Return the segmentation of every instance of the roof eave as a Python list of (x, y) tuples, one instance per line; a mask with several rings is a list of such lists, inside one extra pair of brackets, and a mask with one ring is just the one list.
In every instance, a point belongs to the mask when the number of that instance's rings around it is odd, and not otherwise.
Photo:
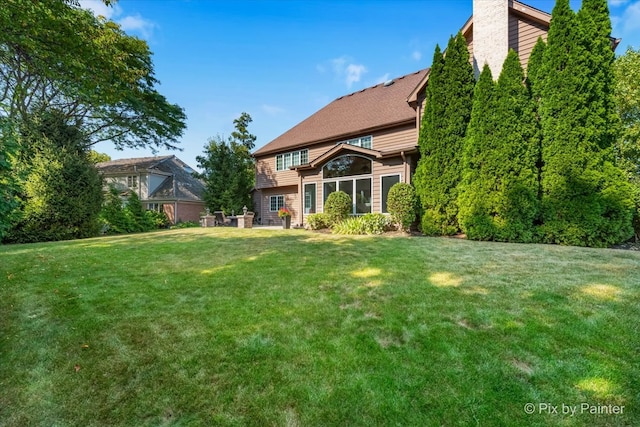
[(366, 128), (354, 132), (350, 132), (333, 136), (320, 140), (304, 142), (284, 148), (269, 150), (261, 152), (261, 148), (251, 155), (255, 158), (268, 155), (272, 155), (275, 153), (283, 153), (302, 148), (334, 141), (346, 140), (356, 136), (375, 132), (415, 123), (415, 117), (394, 122), (383, 125)]

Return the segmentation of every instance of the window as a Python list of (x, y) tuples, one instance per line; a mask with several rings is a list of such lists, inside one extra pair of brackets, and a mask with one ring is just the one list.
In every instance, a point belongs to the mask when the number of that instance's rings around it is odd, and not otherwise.
[(345, 155), (334, 159), (326, 164), (323, 169), (323, 199), (325, 202), (329, 194), (336, 191), (342, 191), (346, 193), (351, 197), (353, 205), (352, 214), (363, 214), (372, 212), (372, 178), (361, 175), (371, 175), (372, 171), (372, 161), (362, 156)]
[(364, 157), (359, 156), (345, 155), (336, 158), (325, 165), (323, 169), (323, 179), (340, 177), (345, 176), (372, 174), (372, 161)]
[(293, 166), (296, 166), (308, 163), (308, 149), (301, 150), (277, 155), (276, 158), (276, 171), (281, 171), (286, 170)]
[(131, 176), (127, 176), (127, 186), (130, 188), (137, 188), (137, 185), (138, 177), (135, 175)]
[(381, 213), (388, 213), (387, 202), (388, 195), (389, 191), (392, 186), (400, 181), (400, 174), (395, 175), (381, 176)]
[(148, 203), (147, 206), (147, 210), (155, 211), (158, 212), (162, 212), (164, 211), (163, 206), (163, 204), (155, 203)]
[(344, 144), (342, 143), (369, 149), (372, 149), (372, 136), (366, 136), (364, 137), (356, 138), (344, 141), (340, 141), (335, 145)]
[(269, 201), (270, 207), (270, 212), (277, 212), (280, 208), (284, 207), (284, 196), (282, 195), (278, 195), (276, 196), (270, 196), (270, 203)]
[(316, 213), (316, 186), (315, 182), (310, 184), (304, 184), (304, 214), (311, 214)]

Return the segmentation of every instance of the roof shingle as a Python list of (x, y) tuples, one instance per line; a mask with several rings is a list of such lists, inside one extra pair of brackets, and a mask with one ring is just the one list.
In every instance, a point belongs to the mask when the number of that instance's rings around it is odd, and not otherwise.
[(416, 112), (407, 102), (407, 98), (429, 70), (424, 69), (341, 97), (335, 100), (272, 141), (256, 151), (254, 155), (262, 155), (294, 148), (305, 145), (353, 136), (378, 128), (382, 128), (416, 119)]

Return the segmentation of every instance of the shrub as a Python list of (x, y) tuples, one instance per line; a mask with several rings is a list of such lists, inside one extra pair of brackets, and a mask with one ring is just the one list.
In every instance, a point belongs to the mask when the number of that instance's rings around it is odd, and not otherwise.
[(306, 219), (308, 228), (312, 230), (317, 230), (321, 229), (330, 228), (331, 224), (329, 216), (325, 213), (317, 213), (308, 215)]
[(346, 193), (342, 191), (338, 191), (332, 193), (328, 196), (324, 206), (325, 213), (329, 216), (330, 222), (333, 225), (346, 219), (351, 214), (353, 210), (351, 197)]
[(332, 232), (336, 234), (359, 235), (364, 235), (381, 234), (391, 229), (391, 221), (389, 217), (383, 214), (377, 213), (369, 213), (364, 215), (350, 218), (335, 224), (332, 228)]
[(389, 212), (392, 220), (398, 227), (401, 231), (407, 231), (415, 219), (416, 213), (416, 205), (417, 201), (416, 197), (415, 190), (410, 184), (400, 182), (393, 185), (388, 193), (387, 206)]

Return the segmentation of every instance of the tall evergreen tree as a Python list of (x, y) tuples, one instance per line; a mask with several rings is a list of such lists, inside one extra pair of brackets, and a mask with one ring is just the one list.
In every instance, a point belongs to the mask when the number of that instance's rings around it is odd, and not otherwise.
[(534, 221), (538, 215), (539, 207), (537, 197), (538, 183), (537, 162), (538, 158), (536, 145), (532, 139), (536, 134), (535, 118), (528, 90), (524, 83), (524, 72), (517, 54), (514, 50), (510, 50), (505, 61), (495, 89), (494, 115), (495, 125), (494, 134), (496, 145), (489, 159), (494, 163), (488, 167), (494, 177), (496, 191), (495, 220), (497, 232), (495, 240), (529, 242), (534, 240)]
[[(459, 231), (457, 219), (458, 210), (457, 199), (457, 187), (461, 179), (464, 140), (471, 113), (473, 93), (475, 82), (466, 41), (459, 32), (455, 37), (450, 38), (442, 65), (442, 71), (439, 78), (432, 81), (430, 76), (429, 85), (434, 84), (435, 88), (429, 89), (427, 103), (441, 104), (432, 110), (425, 107), (424, 128), (420, 140), (422, 156), (418, 167), (416, 185), (423, 209), (422, 229), (425, 234), (453, 234)], [(434, 54), (434, 67), (438, 57)]]
[(460, 199), (460, 219), (467, 236), (474, 239), (529, 242), (534, 240), (534, 220), (538, 214), (537, 191), (536, 151), (530, 140), (535, 133), (535, 118), (531, 107), (529, 93), (524, 83), (524, 73), (516, 52), (510, 49), (493, 92), (488, 68), (484, 68), (476, 87), (472, 117), (468, 130), (464, 182), (461, 188), (463, 195)]
[[(541, 119), (541, 111), (542, 89), (545, 75), (543, 71), (544, 59), (546, 44), (542, 38), (538, 38), (537, 42), (532, 51), (528, 61), (527, 70), (526, 84), (529, 91), (530, 106), (534, 119), (534, 134), (531, 136), (530, 143), (536, 153), (537, 197), (539, 204), (542, 199), (542, 170), (544, 165), (542, 155), (542, 141), (543, 137)], [(536, 220), (536, 224), (541, 225), (540, 211)]]
[(467, 131), (463, 159), (463, 173), (461, 182), (459, 186), (459, 222), (462, 229), (470, 239), (489, 240), (495, 235), (495, 229), (491, 216), (490, 207), (491, 203), (486, 197), (492, 193), (492, 187), (487, 187), (488, 181), (482, 177), (488, 172), (483, 166), (486, 162), (493, 143), (494, 122), (493, 118), (494, 82), (489, 65), (485, 63), (475, 87), (471, 117)]
[(59, 111), (45, 111), (34, 117), (33, 124), (26, 126), (22, 137), (23, 145), (15, 170), (16, 174), (25, 176), (21, 193), (22, 209), (20, 221), (14, 225), (5, 238), (9, 242), (29, 242), (63, 240), (96, 236), (99, 231), (98, 218), (103, 199), (102, 179), (94, 165), (89, 158), (85, 138), (77, 125), (68, 123)]
[[(615, 243), (630, 237), (633, 202), (630, 188), (620, 170), (611, 163), (612, 128), (616, 126), (612, 103), (608, 101), (610, 85), (595, 80), (610, 78), (612, 58), (610, 51), (609, 35), (610, 23), (606, 4), (602, 7), (603, 0), (585, 1), (579, 19), (570, 8), (568, 0), (558, 0), (553, 11), (543, 69), (545, 77), (542, 87), (542, 126), (543, 132), (542, 155), (544, 162), (542, 174), (542, 206), (544, 239), (549, 242), (578, 245), (603, 246)], [(590, 37), (601, 40), (586, 41)]]

